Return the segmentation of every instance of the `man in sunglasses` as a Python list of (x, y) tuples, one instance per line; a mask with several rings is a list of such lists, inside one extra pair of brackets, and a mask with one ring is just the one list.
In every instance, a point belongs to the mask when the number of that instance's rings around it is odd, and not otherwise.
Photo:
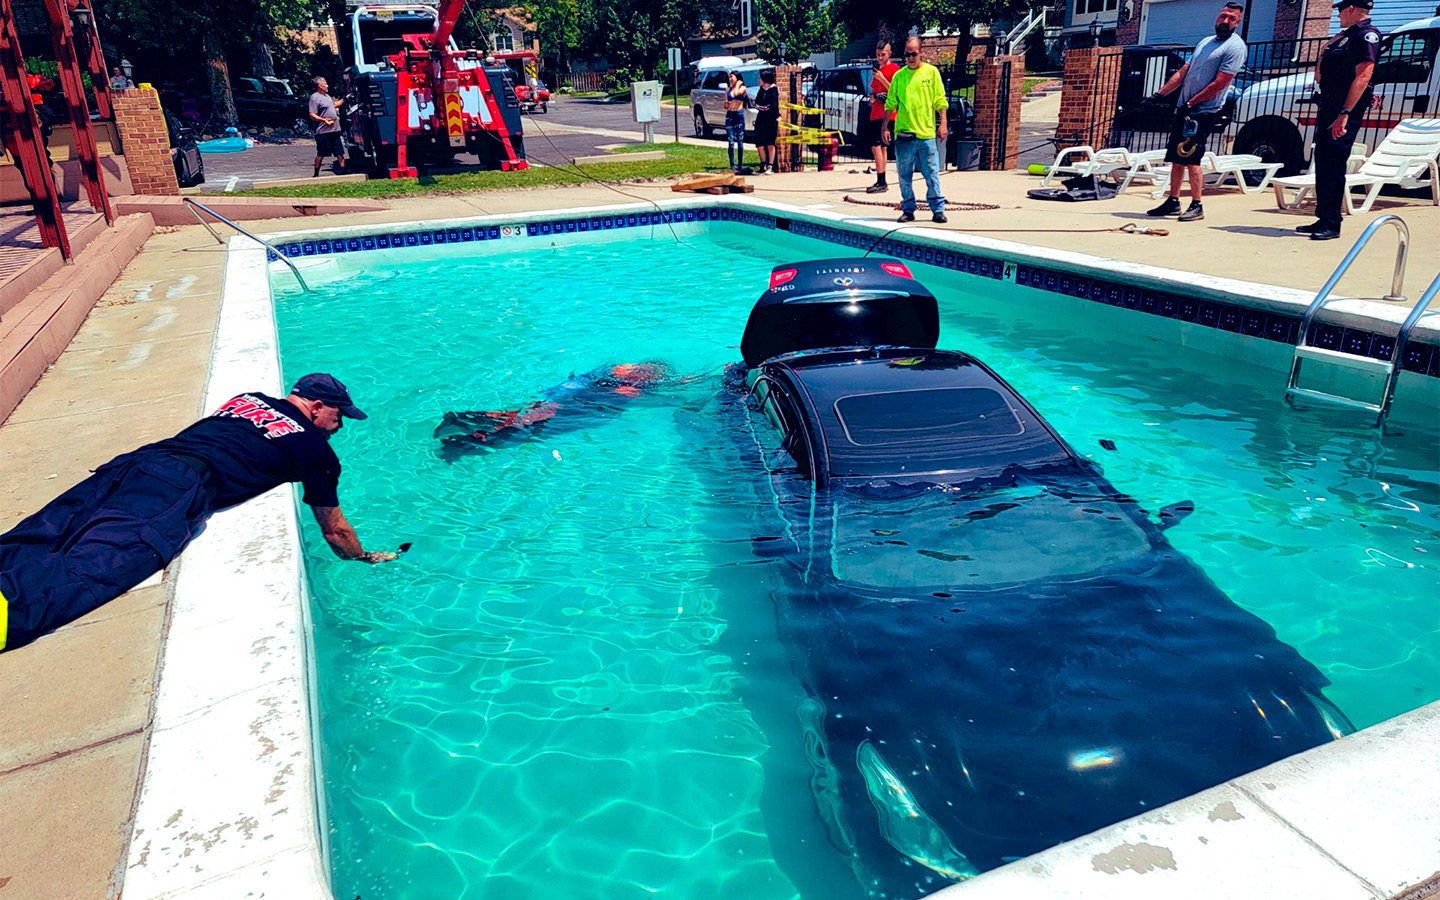
[(304, 375), (283, 400), (254, 391), (232, 398), (212, 414), (171, 437), (117, 457), (0, 537), (0, 651), (20, 647), (116, 598), (170, 563), (202, 529), (212, 512), (234, 506), (288, 482), (302, 482), (304, 495), (333, 551), (343, 559), (377, 563), (395, 559), (394, 553), (365, 550), (338, 506), (337, 491), (341, 466), (328, 439), (342, 427), (342, 418), (365, 419), (343, 384), (328, 374)]
[(892, 77), (885, 105), (886, 113), (894, 113), (894, 119), (883, 122), (885, 144), (894, 141), (896, 148), (896, 166), (902, 198), (900, 222), (914, 222), (916, 205), (912, 183), (914, 171), (919, 167), (927, 187), (927, 201), (935, 223), (947, 222), (939, 181), (941, 155), (938, 147), (948, 140), (946, 112), (948, 105), (944, 85), (937, 68), (921, 60), (921, 43), (919, 37), (910, 37), (905, 44), (905, 66)]

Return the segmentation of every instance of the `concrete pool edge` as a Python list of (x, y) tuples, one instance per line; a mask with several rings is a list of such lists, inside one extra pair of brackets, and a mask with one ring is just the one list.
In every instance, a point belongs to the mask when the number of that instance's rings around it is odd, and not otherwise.
[[(155, 729), (137, 810), (124, 887), (126, 898), (227, 897), (269, 893), (303, 900), (330, 897), (313, 705), (312, 653), (295, 493), (287, 487), (215, 518), (182, 558), (155, 705)], [(206, 392), (206, 409), (245, 389), (283, 390), (273, 304), (263, 249), (237, 237), (227, 255), (220, 319)], [(1262, 875), (1277, 876), (1262, 839), (1276, 836), (1261, 815), (1240, 816), (1234, 830), (1262, 835), (1258, 842), (1242, 834), (1243, 858), (1213, 855), (1186, 865), (1186, 877), (1214, 875), (1215, 861), (1256, 870), (1238, 882), (1265, 890)], [(1228, 290), (1262, 288), (1279, 303), (1308, 302), (1307, 293), (1102, 260), (1111, 277), (1129, 272), (1235, 298)], [(1059, 264), (1096, 265), (1093, 257), (931, 231), (915, 238)], [(1433, 704), (1364, 731), (1414, 748), (1413, 760), (1423, 760), (1426, 723), (1440, 719), (1440, 705)], [(860, 225), (838, 216), (754, 200), (686, 200), (660, 202), (666, 210), (740, 205), (797, 220)], [(982, 890), (1000, 874), (1102, 839), (1121, 844), (1132, 819), (949, 890)], [(465, 219), (496, 224), (538, 222), (563, 216), (656, 208), (647, 203)], [(1422, 834), (1437, 821), (1420, 800), (1440, 793), (1440, 780), (1424, 789), (1414, 780), (1402, 795), (1417, 811), (1407, 819), (1389, 814)], [(1140, 870), (1176, 874), (1163, 866), (1149, 866), (1143, 850), (1133, 866), (1122, 859), (1113, 867), (1121, 877), (1098, 882), (1111, 897), (1121, 880), (1153, 889)], [(1294, 765), (1305, 771), (1328, 768), (1322, 751), (1357, 743), (1351, 738), (1280, 763), (1261, 773)], [(1208, 791), (1141, 817), (1182, 816), (1185, 804), (1205, 803)], [(266, 238), (375, 232), (371, 226), (314, 230)], [(1207, 882), (1191, 881), (1177, 889), (1213, 896)], [(1333, 796), (1318, 797), (1315, 808), (1334, 813)], [(888, 229), (864, 222), (871, 237)], [(1345, 756), (1367, 756), (1370, 742)], [(1422, 880), (1440, 867), (1434, 859), (1430, 870), (1413, 875)], [(1333, 896), (1388, 896), (1371, 890), (1364, 894), (1338, 893)], [(1214, 791), (1257, 777), (1257, 772)]]

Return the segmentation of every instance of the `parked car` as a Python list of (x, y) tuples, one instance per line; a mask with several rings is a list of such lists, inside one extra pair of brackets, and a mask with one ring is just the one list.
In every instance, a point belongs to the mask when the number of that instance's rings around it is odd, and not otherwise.
[(868, 144), (871, 140), (872, 125), (870, 121), (870, 83), (874, 69), (870, 63), (849, 63), (819, 71), (806, 96), (806, 104), (811, 107), (825, 109), (818, 127), (840, 133), (842, 141), (847, 144)]
[(202, 155), (198, 148), (195, 132), (170, 111), (165, 109), (164, 113), (166, 121), (170, 150), (178, 184), (183, 188), (202, 184), (205, 180)]
[(697, 87), (693, 88), (690, 95), (696, 137), (709, 137), (715, 129), (723, 129), (725, 120), (724, 104), (728, 86), (728, 75), (730, 71), (738, 71), (750, 95), (745, 110), (747, 132), (753, 129), (756, 113), (752, 106), (754, 96), (759, 87), (759, 72), (772, 64), (760, 62), (751, 62), (728, 68), (709, 68), (701, 70), (701, 79)]
[[(1440, 116), (1440, 16), (1408, 22), (1382, 38), (1378, 60), (1373, 73), (1374, 100), (1363, 121), (1357, 140), (1374, 149), (1401, 119)], [(1313, 92), (1313, 73), (1308, 70), (1296, 74), (1266, 80), (1247, 88), (1239, 97), (1229, 135), (1234, 137), (1233, 152), (1259, 155), (1265, 161), (1282, 163), (1281, 175), (1302, 173), (1310, 158), (1317, 107)]]
[(305, 115), (305, 101), (294, 94), (287, 84), (279, 79), (265, 79), (247, 76), (233, 79), (234, 101), (241, 122), (248, 124), (287, 126)]

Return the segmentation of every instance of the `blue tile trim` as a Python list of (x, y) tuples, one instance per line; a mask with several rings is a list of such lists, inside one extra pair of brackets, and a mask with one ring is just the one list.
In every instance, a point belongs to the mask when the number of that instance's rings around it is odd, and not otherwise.
[[(744, 209), (723, 206), (681, 210), (663, 210), (526, 223), (527, 236), (586, 233), (627, 228), (665, 226), (679, 222), (730, 222), (770, 229), (782, 228), (793, 233), (842, 246), (996, 280), (1004, 280), (1005, 259), (916, 244), (898, 238), (880, 238), (826, 225), (789, 218), (778, 224), (775, 215)], [(1017, 262), (1014, 280), (1018, 285), (1291, 345), (1297, 342), (1300, 318), (1214, 301)], [(345, 238), (292, 241), (276, 246), (281, 254), (290, 258), (408, 247), (498, 240), (502, 234), (499, 224), (405, 231)], [(1314, 322), (1309, 339), (1315, 345), (1386, 360), (1393, 348), (1394, 337)], [(1440, 378), (1440, 346), (1412, 342), (1406, 345), (1403, 369)]]

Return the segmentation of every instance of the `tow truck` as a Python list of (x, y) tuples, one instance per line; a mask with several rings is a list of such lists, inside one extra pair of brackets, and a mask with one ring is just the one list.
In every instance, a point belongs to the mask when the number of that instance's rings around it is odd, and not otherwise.
[(437, 6), (418, 4), (377, 4), (356, 6), (336, 28), (342, 60), (345, 64), (350, 139), (375, 173), (393, 178), (417, 177), (419, 168), (451, 164), (456, 153), (474, 153), (484, 167), (509, 171), (526, 169), (521, 111), (509, 66), (486, 63), (484, 50), (459, 48), (452, 33), (467, 0), (444, 0)]

